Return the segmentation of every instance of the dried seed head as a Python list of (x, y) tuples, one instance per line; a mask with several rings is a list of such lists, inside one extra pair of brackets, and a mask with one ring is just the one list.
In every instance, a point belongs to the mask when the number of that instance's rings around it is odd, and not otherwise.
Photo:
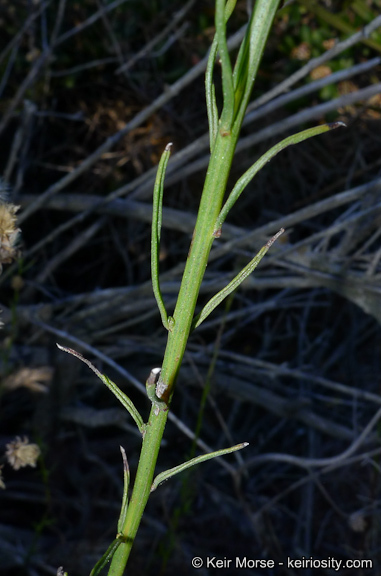
[(316, 68), (312, 70), (310, 74), (310, 78), (313, 80), (318, 80), (322, 78), (326, 77), (332, 74), (332, 71), (330, 67), (326, 65), (321, 65)]
[(2, 472), (3, 465), (1, 465), (0, 468), (0, 489), (4, 489), (6, 488), (3, 477)]
[(291, 52), (291, 58), (299, 60), (307, 60), (310, 58), (311, 54), (311, 47), (309, 43), (307, 42), (302, 42), (301, 44), (293, 48)]
[(4, 389), (11, 390), (21, 387), (29, 388), (31, 391), (39, 393), (44, 393), (48, 392), (48, 387), (52, 379), (53, 371), (51, 367), (45, 366), (47, 367), (33, 368), (21, 368), (8, 376), (3, 381), (3, 385)]
[(10, 465), (16, 470), (29, 465), (30, 466), (35, 467), (38, 458), (41, 452), (37, 444), (29, 444), (28, 437), (21, 438), (17, 436), (15, 440), (6, 445), (7, 450), (5, 454)]
[(15, 247), (17, 238), (20, 231), (16, 226), (16, 214), (19, 208), (20, 207), (6, 202), (0, 202), (0, 265), (4, 263), (9, 263), (17, 257), (18, 253)]

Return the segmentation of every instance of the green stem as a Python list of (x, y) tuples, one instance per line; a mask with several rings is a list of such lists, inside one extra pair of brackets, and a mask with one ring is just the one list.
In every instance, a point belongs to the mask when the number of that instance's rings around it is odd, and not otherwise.
[(122, 576), (147, 502), (150, 492), (154, 474), (154, 471), (162, 437), (168, 415), (168, 411), (160, 411), (157, 415), (153, 405), (150, 415), (143, 441), (134, 487), (129, 503), (123, 529), (122, 532), (124, 539), (116, 550), (112, 559), (109, 571), (109, 576)]
[[(235, 147), (232, 135), (223, 137), (218, 133), (206, 178), (195, 229), (173, 318), (174, 322), (173, 329), (168, 334), (168, 340), (160, 377), (165, 387), (161, 399), (169, 405), (191, 328), (194, 312), (201, 283), (214, 237), (213, 234), (214, 224), (221, 209), (223, 197)], [(158, 454), (168, 414), (165, 410), (157, 411), (155, 404), (153, 404), (144, 436), (137, 473), (122, 533), (125, 539), (116, 550), (110, 566), (109, 576), (120, 576), (124, 573), (122, 568), (126, 564), (149, 496)]]
[[(160, 376), (160, 395), (158, 385), (155, 393), (168, 408), (157, 410), (157, 403), (152, 404), (149, 420), (145, 428), (137, 473), (122, 532), (123, 540), (115, 552), (110, 567), (109, 576), (122, 576), (149, 496), (160, 445), (168, 415), (168, 409), (192, 325), (194, 313), (201, 284), (214, 238), (214, 227), (221, 210), (223, 199), (243, 117), (240, 113), (239, 119), (235, 120), (231, 130), (226, 132), (227, 125), (220, 125), (215, 139), (206, 177), (195, 228), (183, 276), (176, 306), (168, 335), (168, 340)], [(256, 0), (256, 8), (261, 7), (260, 13), (266, 33), (250, 39), (250, 52), (257, 50), (261, 54), (279, 0)], [(220, 55), (222, 50), (226, 75), (224, 87), (228, 101), (224, 101), (224, 110), (229, 109), (224, 119), (230, 124), (230, 114), (234, 107), (234, 103), (231, 99), (231, 77), (229, 77), (229, 67), (224, 50), (225, 40), (218, 35)], [(251, 64), (249, 77), (246, 85), (245, 96), (251, 89), (256, 71)], [(221, 8), (221, 0), (216, 0), (219, 6), (218, 25), (225, 33), (225, 23)]]

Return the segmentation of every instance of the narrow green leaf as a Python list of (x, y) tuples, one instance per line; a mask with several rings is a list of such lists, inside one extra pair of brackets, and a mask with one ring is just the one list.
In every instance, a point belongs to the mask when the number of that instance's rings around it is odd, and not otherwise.
[(239, 130), (243, 120), (250, 97), (269, 32), (273, 22), (274, 17), (279, 5), (280, 0), (256, 0), (244, 40), (241, 46), (234, 69), (235, 101), (234, 107), (235, 111), (234, 116), (234, 130)]
[(235, 101), (238, 106), (241, 98), (241, 97), (245, 90), (247, 82), (248, 67), (250, 42), (250, 37), (249, 33), (250, 29), (250, 24), (252, 20), (254, 13), (252, 13), (251, 16), (246, 33), (241, 44), (235, 64), (233, 72), (233, 79), (235, 94)]
[(328, 131), (346, 125), (340, 121), (335, 123), (327, 124), (311, 128), (290, 136), (275, 145), (264, 154), (240, 177), (230, 194), (221, 211), (217, 219), (214, 231), (214, 235), (218, 235), (222, 225), (231, 209), (247, 185), (262, 168), (267, 163), (282, 150), (291, 145), (297, 144), (305, 140)]
[(209, 130), (210, 146), (210, 151), (212, 152), (218, 129), (218, 112), (215, 94), (215, 88), (213, 80), (213, 73), (218, 47), (217, 37), (215, 37), (210, 50), (206, 71), (205, 80), (206, 99)]
[(130, 473), (127, 459), (126, 454), (124, 448), (120, 446), (123, 462), (124, 479), (124, 483), (122, 503), (121, 510), (118, 522), (118, 533), (122, 532), (125, 520), (127, 514), (128, 504), (128, 493), (130, 477)]
[(168, 318), (161, 292), (159, 280), (159, 266), (160, 244), (162, 217), (162, 211), (164, 184), (165, 173), (169, 159), (170, 154), (171, 142), (166, 147), (161, 157), (156, 177), (153, 194), (153, 209), (152, 224), (151, 247), (151, 272), (153, 289), (164, 327), (168, 330)]
[(237, 288), (254, 270), (272, 245), (276, 240), (284, 231), (282, 228), (277, 234), (275, 234), (249, 263), (228, 285), (214, 296), (204, 307), (194, 320), (193, 327), (197, 328), (223, 300)]
[(249, 443), (245, 442), (226, 449), (222, 449), (211, 453), (201, 455), (190, 460), (189, 461), (170, 469), (157, 475), (152, 484), (151, 488), (151, 492), (157, 489), (160, 484), (171, 477), (189, 468), (202, 462), (240, 450), (248, 445)]
[[(225, 0), (216, 0), (216, 12), (215, 17), (216, 31), (216, 35), (221, 66), (222, 76), (223, 102), (223, 108), (220, 120), (220, 124), (219, 129), (226, 134), (231, 132), (234, 114), (234, 89), (232, 69), (230, 58), (227, 45), (226, 34), (226, 23)], [(232, 6), (234, 9), (234, 5), (232, 2)]]
[[(218, 50), (218, 38), (216, 33), (211, 47), (208, 59), (205, 78), (206, 98), (208, 122), (209, 127), (210, 145), (210, 151), (212, 152), (218, 129), (219, 121), (215, 92), (215, 86), (213, 80), (213, 73)], [(227, 0), (225, 8), (225, 25), (234, 10), (237, 0)]]
[(145, 427), (142, 417), (129, 397), (119, 389), (117, 385), (106, 376), (101, 373), (93, 364), (78, 352), (70, 348), (62, 346), (56, 343), (57, 347), (61, 350), (66, 352), (74, 356), (86, 364), (101, 380), (113, 393), (129, 413), (137, 425), (140, 432), (144, 433)]
[(228, 21), (235, 8), (237, 1), (238, 0), (228, 0), (226, 1), (225, 12), (225, 18), (226, 22)]
[(95, 565), (91, 571), (90, 576), (98, 576), (103, 569), (106, 565), (112, 558), (115, 552), (119, 546), (123, 541), (117, 537), (110, 545), (105, 553), (101, 558)]

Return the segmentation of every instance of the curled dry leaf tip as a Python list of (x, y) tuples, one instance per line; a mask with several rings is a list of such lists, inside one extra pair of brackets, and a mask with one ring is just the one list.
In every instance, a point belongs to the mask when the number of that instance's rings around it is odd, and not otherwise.
[(328, 125), (330, 129), (335, 129), (341, 127), (345, 127), (346, 129), (347, 125), (344, 122), (340, 121), (336, 121), (338, 122), (329, 123)]
[(276, 240), (285, 232), (284, 228), (282, 228), (271, 238), (270, 238), (266, 244), (267, 247), (271, 247)]

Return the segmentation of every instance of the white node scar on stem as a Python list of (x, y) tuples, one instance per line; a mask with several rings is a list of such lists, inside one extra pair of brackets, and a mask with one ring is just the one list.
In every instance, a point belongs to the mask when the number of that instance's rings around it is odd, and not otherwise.
[(151, 387), (157, 383), (161, 370), (161, 368), (156, 368), (152, 369), (147, 380), (147, 385)]
[(161, 379), (159, 377), (159, 379), (156, 386), (156, 395), (160, 398), (161, 398), (167, 389), (168, 387), (166, 383)]

